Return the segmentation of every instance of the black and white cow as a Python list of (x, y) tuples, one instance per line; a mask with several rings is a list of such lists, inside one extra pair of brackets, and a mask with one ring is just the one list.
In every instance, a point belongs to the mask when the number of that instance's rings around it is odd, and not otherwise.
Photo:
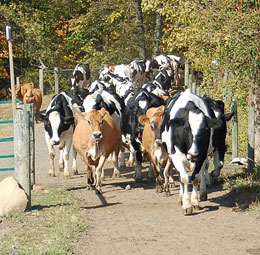
[[(180, 198), (182, 202), (182, 206), (186, 214), (191, 214), (193, 208), (199, 208), (198, 197), (198, 185), (200, 180), (200, 196), (201, 200), (205, 200), (207, 196), (205, 177), (204, 173), (208, 163), (207, 157), (212, 153), (216, 147), (216, 142), (214, 138), (214, 131), (221, 126), (223, 122), (215, 117), (214, 112), (206, 101), (195, 95), (188, 89), (182, 93), (176, 95), (168, 101), (166, 106), (163, 120), (161, 130), (162, 141), (166, 144), (169, 155), (175, 167), (179, 174), (181, 183), (180, 188)], [(192, 195), (189, 194), (188, 185), (193, 184)], [(187, 175), (190, 170), (192, 172), (191, 176)]]
[[(115, 92), (119, 95), (120, 97), (125, 98), (129, 91), (133, 91), (134, 90), (134, 86), (132, 82), (127, 78), (123, 78), (118, 75), (111, 73), (113, 72), (109, 72), (105, 73), (104, 71), (100, 73), (100, 79), (104, 82), (108, 83), (110, 87), (114, 87)], [(114, 92), (114, 91), (110, 91), (113, 92)]]
[[(50, 159), (50, 167), (48, 173), (49, 176), (55, 176), (54, 157), (55, 159), (55, 150), (54, 146), (57, 146), (61, 152), (60, 154), (59, 163), (60, 170), (64, 170), (64, 176), (70, 177), (68, 164), (69, 162), (69, 154), (72, 142), (72, 137), (74, 129), (74, 114), (81, 111), (78, 106), (74, 107), (73, 99), (69, 93), (63, 92), (55, 96), (54, 96), (46, 110), (46, 114), (44, 115), (38, 114), (37, 118), (44, 121), (45, 135), (45, 140), (48, 148)], [(77, 174), (76, 155), (73, 150), (73, 161), (72, 170), (74, 174)]]
[(146, 72), (152, 73), (156, 73), (159, 69), (162, 66), (166, 66), (164, 65), (171, 67), (174, 72), (174, 77), (177, 84), (178, 71), (181, 65), (183, 65), (184, 61), (185, 60), (181, 57), (174, 55), (160, 54), (153, 59), (151, 60), (147, 60), (146, 65)]
[(225, 113), (224, 111), (225, 107), (224, 102), (220, 100), (214, 100), (208, 97), (204, 96), (203, 98), (210, 106), (213, 110), (215, 114), (216, 118), (222, 120), (222, 124), (219, 128), (215, 129), (214, 136), (213, 138), (216, 142), (215, 146), (216, 148), (213, 155), (214, 159), (214, 169), (211, 173), (212, 178), (216, 178), (220, 175), (220, 171), (223, 167), (224, 163), (224, 158), (226, 150), (226, 146), (225, 142), (227, 131), (227, 127), (226, 122), (230, 120), (234, 116), (234, 112), (229, 113)]
[(123, 78), (127, 78), (131, 81), (132, 81), (133, 75), (133, 71), (130, 67), (129, 65), (123, 64), (119, 64), (114, 66), (109, 66), (109, 69), (115, 74)]
[(146, 83), (141, 87), (152, 93), (156, 95), (157, 96), (161, 97), (165, 96), (169, 96), (169, 95), (168, 91), (164, 90), (160, 87), (157, 85), (152, 82), (154, 81)]
[(109, 91), (111, 92), (115, 92), (115, 86), (111, 83), (101, 80), (96, 80), (90, 84), (88, 90), (89, 90), (89, 94), (93, 94), (96, 91), (100, 89), (104, 89)]
[(129, 95), (125, 108), (123, 112), (122, 127), (122, 132), (125, 137), (129, 137), (130, 143), (130, 156), (129, 163), (133, 165), (133, 159), (136, 158), (136, 169), (135, 180), (139, 182), (142, 178), (141, 171), (142, 156), (140, 148), (141, 143), (140, 139), (141, 139), (143, 127), (138, 120), (139, 116), (144, 115), (149, 108), (154, 107), (158, 107), (164, 104), (164, 100), (160, 98), (144, 89), (139, 89), (134, 93)]
[(129, 65), (132, 70), (132, 82), (136, 85), (142, 86), (145, 82), (146, 78), (146, 61), (142, 59), (136, 59), (132, 61), (131, 61)]
[(89, 64), (84, 64), (81, 63), (77, 64), (73, 72), (73, 74), (71, 78), (72, 88), (76, 86), (78, 86), (81, 88), (86, 88), (90, 82), (90, 71)]

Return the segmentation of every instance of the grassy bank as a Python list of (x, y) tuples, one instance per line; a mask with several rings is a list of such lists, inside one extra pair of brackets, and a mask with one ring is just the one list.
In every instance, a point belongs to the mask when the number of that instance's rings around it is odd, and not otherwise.
[(237, 210), (246, 210), (250, 209), (256, 211), (260, 218), (260, 167), (254, 169), (254, 173), (251, 175), (247, 174), (247, 168), (241, 168), (236, 170), (224, 169), (221, 173), (220, 181), (223, 183), (223, 188), (228, 189), (236, 204)]
[(15, 246), (19, 253), (25, 255), (32, 255), (39, 254), (50, 255), (73, 254), (74, 248), (73, 242), (79, 233), (86, 230), (86, 223), (82, 220), (79, 207), (72, 192), (65, 191), (64, 189), (33, 191), (32, 194), (32, 210), (29, 212), (8, 216), (0, 217), (0, 255), (12, 254)]

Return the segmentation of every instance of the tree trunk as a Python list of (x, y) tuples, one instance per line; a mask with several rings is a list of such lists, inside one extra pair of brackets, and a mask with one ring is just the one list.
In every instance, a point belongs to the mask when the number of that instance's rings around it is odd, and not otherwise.
[(155, 32), (154, 35), (155, 39), (154, 44), (152, 56), (152, 58), (157, 57), (155, 56), (159, 55), (159, 50), (161, 34), (162, 21), (162, 17), (161, 16), (157, 11), (156, 16)]
[(260, 166), (260, 82), (255, 88), (255, 161), (256, 165)]
[(141, 6), (142, 0), (135, 0), (136, 4), (136, 14), (137, 32), (137, 43), (139, 47), (139, 58), (144, 59), (146, 58), (145, 43), (144, 29), (143, 20), (143, 15)]

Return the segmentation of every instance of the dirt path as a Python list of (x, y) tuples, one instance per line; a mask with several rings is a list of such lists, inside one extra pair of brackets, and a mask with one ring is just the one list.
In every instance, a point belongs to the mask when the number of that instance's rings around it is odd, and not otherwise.
[[(100, 255), (127, 254), (165, 254), (209, 254), (218, 255), (222, 253), (230, 255), (247, 254), (260, 254), (260, 221), (251, 213), (234, 211), (234, 201), (227, 191), (222, 191), (220, 186), (210, 187), (208, 201), (200, 203), (202, 209), (191, 216), (184, 216), (178, 202), (178, 187), (171, 190), (171, 196), (167, 197), (163, 193), (157, 194), (151, 184), (145, 181), (140, 184), (134, 184), (132, 168), (124, 169), (122, 177), (116, 180), (111, 180), (111, 169), (107, 163), (106, 168), (106, 179), (103, 183), (103, 195), (97, 195), (94, 190), (87, 191), (85, 184), (84, 166), (78, 157), (80, 176), (74, 176), (68, 180), (63, 177), (61, 173), (57, 173), (58, 177), (52, 178), (46, 176), (49, 162), (47, 150), (44, 139), (43, 124), (36, 124), (36, 183), (46, 188), (53, 187), (65, 187), (71, 192), (75, 193), (79, 201), (81, 209), (80, 213), (89, 225), (87, 232), (80, 235), (75, 242), (76, 248), (75, 255), (96, 254)], [(127, 185), (132, 187), (126, 190)], [(55, 161), (58, 162), (58, 156)]]
[[(260, 220), (250, 213), (233, 211), (235, 204), (228, 192), (222, 191), (220, 186), (210, 187), (208, 201), (200, 203), (202, 209), (191, 216), (184, 216), (178, 201), (178, 187), (172, 188), (170, 197), (166, 197), (164, 193), (157, 194), (152, 184), (145, 181), (140, 184), (136, 184), (133, 179), (133, 169), (124, 169), (122, 177), (116, 180), (110, 178), (112, 170), (107, 163), (105, 173), (107, 177), (103, 184), (103, 195), (97, 195), (94, 190), (86, 190), (85, 181), (84, 166), (78, 158), (80, 175), (68, 180), (63, 177), (60, 172), (56, 178), (46, 178), (48, 166), (48, 158), (43, 133), (43, 125), (39, 123), (36, 127), (36, 163), (37, 169), (36, 182), (45, 187), (54, 187), (63, 186), (75, 193), (80, 202), (81, 214), (89, 225), (87, 233), (81, 233), (76, 242), (76, 255), (93, 254), (166, 254), (187, 254), (191, 252), (195, 254), (214, 254), (218, 255), (224, 252), (228, 254), (260, 254)], [(126, 189), (126, 185), (130, 185), (131, 189)]]

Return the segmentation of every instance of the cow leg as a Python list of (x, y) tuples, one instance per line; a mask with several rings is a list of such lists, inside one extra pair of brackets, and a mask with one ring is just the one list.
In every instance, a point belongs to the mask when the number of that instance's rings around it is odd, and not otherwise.
[(136, 152), (131, 144), (130, 145), (130, 153), (128, 161), (128, 166), (133, 166), (134, 164), (134, 160), (136, 153)]
[(63, 172), (64, 170), (64, 166), (63, 153), (64, 149), (62, 149), (61, 151), (60, 149), (59, 163), (59, 168), (60, 172)]
[(152, 181), (154, 178), (154, 168), (152, 164), (150, 162), (149, 171), (148, 169), (148, 174), (147, 177), (148, 175), (148, 180)]
[(214, 153), (214, 169), (211, 173), (212, 178), (216, 178), (220, 175), (220, 171), (223, 167), (223, 160), (221, 160), (219, 154), (218, 150), (217, 149)]
[(206, 185), (211, 185), (211, 181), (212, 183), (211, 178), (211, 177), (208, 171), (209, 169), (209, 161), (210, 160), (206, 159), (205, 164), (205, 179)]
[(180, 182), (180, 186), (179, 195), (178, 201), (179, 205), (183, 206), (182, 205), (182, 202), (184, 190), (184, 186), (183, 183)]
[(93, 173), (94, 173), (92, 169), (92, 167), (87, 164), (86, 165), (86, 169), (87, 175), (86, 182), (87, 188), (88, 190), (92, 189), (93, 186), (92, 186), (94, 182), (94, 178)]
[(203, 164), (201, 170), (199, 174), (200, 174), (200, 201), (207, 201), (207, 197), (206, 180), (206, 173), (208, 165), (208, 159), (206, 159)]
[(171, 156), (172, 162), (176, 168), (179, 173), (180, 177), (180, 181), (183, 185), (183, 186), (182, 207), (185, 215), (188, 215), (192, 213), (191, 199), (188, 191), (189, 177), (185, 169), (185, 165), (186, 157), (181, 153), (176, 153), (172, 155)]
[(45, 140), (48, 148), (50, 160), (50, 166), (48, 172), (48, 176), (55, 177), (55, 169), (54, 164), (55, 152), (54, 148), (50, 143), (50, 141), (49, 136), (47, 132), (45, 132)]
[(170, 160), (171, 159), (168, 159), (165, 167), (164, 170), (163, 175), (164, 173), (164, 189), (166, 193), (167, 196), (171, 195), (170, 194), (169, 186), (170, 180), (169, 182), (170, 178), (170, 173), (172, 164)]
[(99, 160), (99, 162), (95, 172), (96, 174), (96, 181), (95, 185), (97, 190), (101, 193), (102, 193), (101, 186), (101, 176), (102, 170), (104, 166), (106, 159), (106, 157), (102, 155)]
[(64, 166), (64, 175), (67, 179), (68, 178), (70, 177), (69, 170), (69, 152), (71, 147), (72, 141), (72, 136), (71, 136), (67, 138), (65, 142), (65, 146), (63, 150), (63, 154)]
[(120, 173), (118, 163), (118, 157), (119, 151), (114, 151), (113, 154), (113, 162), (114, 168), (112, 178), (116, 178), (120, 177)]
[(125, 159), (124, 154), (125, 156), (125, 150), (124, 146), (121, 146), (120, 155), (120, 167), (125, 167)]
[(188, 188), (189, 186), (188, 181), (187, 181), (183, 179), (182, 180), (186, 182), (182, 184), (184, 185), (184, 186), (182, 202), (182, 207), (185, 215), (189, 215), (192, 214), (192, 208), (191, 199)]
[(140, 182), (142, 179), (142, 175), (141, 171), (142, 167), (141, 162), (142, 164), (142, 155), (140, 150), (139, 145), (136, 141), (137, 140), (131, 138), (131, 144), (135, 152), (136, 166), (135, 171), (135, 175), (134, 177), (136, 182)]
[(199, 210), (198, 192), (198, 188), (199, 180), (195, 179), (193, 182), (193, 187), (191, 197), (191, 204), (193, 209), (198, 210)]
[(73, 146), (72, 147), (72, 155), (73, 159), (72, 166), (72, 170), (74, 175), (78, 175), (77, 165), (76, 161), (77, 153)]

